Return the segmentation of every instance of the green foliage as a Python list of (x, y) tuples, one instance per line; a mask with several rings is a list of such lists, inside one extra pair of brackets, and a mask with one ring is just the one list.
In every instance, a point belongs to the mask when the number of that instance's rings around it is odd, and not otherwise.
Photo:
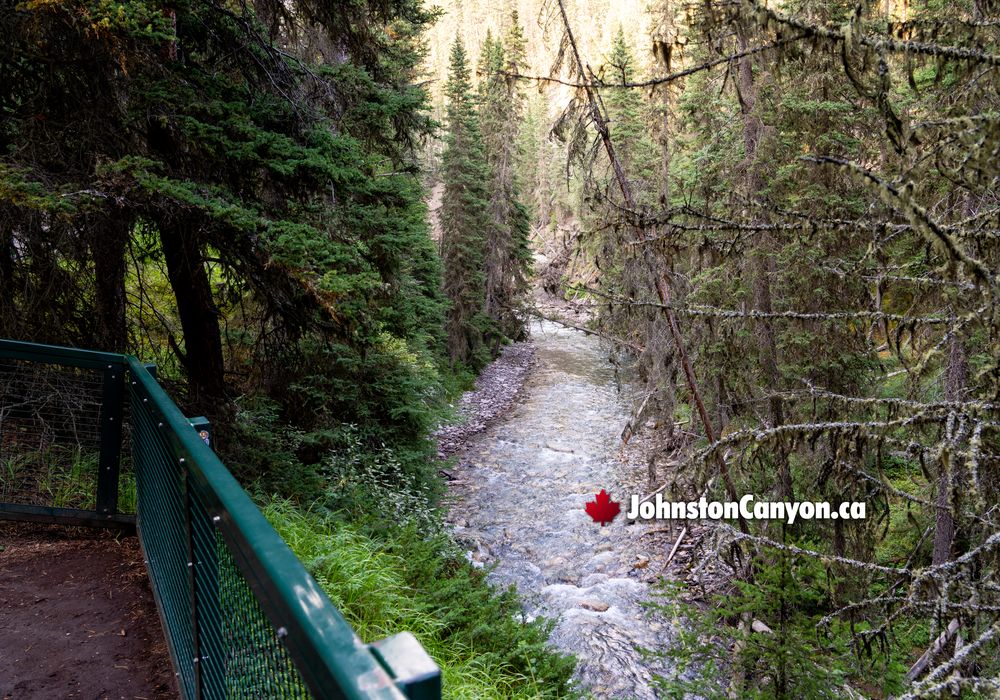
[(440, 215), (442, 230), (441, 250), (444, 267), (444, 291), (451, 304), (446, 318), (447, 343), (452, 364), (479, 369), (489, 359), (486, 337), (494, 332), (494, 324), (486, 312), (486, 278), (483, 270), (489, 233), (493, 225), (489, 212), (489, 170), (482, 142), (465, 50), (460, 38), (456, 38), (451, 50), (451, 59), (446, 94), (448, 99), (446, 147), (442, 162), (442, 178), (444, 185)]
[(747, 699), (797, 698), (819, 700), (845, 697), (851, 684), (868, 694), (897, 693), (901, 688), (911, 648), (926, 642), (926, 636), (914, 635), (904, 620), (899, 627), (899, 634), (859, 655), (853, 645), (855, 626), (838, 620), (820, 624), (832, 596), (830, 574), (820, 561), (779, 556), (771, 560), (756, 559), (754, 583), (738, 582), (734, 590), (711, 598), (707, 607), (679, 602), (685, 591), (680, 585), (664, 585), (660, 593), (666, 601), (652, 607), (683, 618), (679, 644), (667, 653), (675, 669), (670, 677), (657, 679), (666, 697), (685, 697), (686, 692), (720, 700), (734, 696)]
[(434, 506), (439, 485), (427, 474), (415, 474), (407, 470), (397, 455), (387, 448), (366, 449), (355, 426), (345, 426), (322, 466), (326, 508), (349, 521), (369, 521), (386, 526), (405, 524), (427, 530), (439, 524)]
[[(604, 92), (603, 98), (610, 122), (611, 135), (622, 163), (632, 180), (638, 181), (641, 191), (655, 192), (654, 178), (659, 174), (656, 170), (656, 148), (649, 135), (652, 121), (652, 114), (641, 92), (627, 88), (613, 88)], [(610, 83), (626, 84), (636, 81), (636, 60), (625, 34), (624, 28), (620, 25), (614, 38), (604, 66), (605, 79)]]
[(489, 209), (491, 224), (486, 242), (485, 267), (485, 308), (505, 338), (522, 339), (526, 332), (523, 316), (518, 309), (526, 293), (532, 258), (529, 242), (531, 221), (527, 210), (521, 200), (521, 184), (518, 178), (518, 164), (524, 156), (519, 150), (521, 125), (524, 109), (524, 96), (519, 82), (509, 73), (520, 73), (524, 60), (524, 37), (515, 12), (506, 38), (494, 40), (489, 32), (480, 53), (479, 69), (483, 76), (479, 85), (478, 113), (486, 161), (491, 177), (489, 184)]
[(302, 511), (287, 501), (271, 500), (264, 505), (265, 514), (365, 641), (372, 641), (406, 629), (414, 633), (442, 669), (445, 698), (519, 699), (575, 697), (569, 683), (574, 661), (550, 651), (546, 645), (548, 626), (541, 622), (524, 623), (516, 597), (510, 592), (496, 592), (486, 583), (483, 573), (470, 567), (443, 535), (428, 535), (414, 523), (388, 525), (378, 503), (366, 502), (374, 518), (359, 517), (350, 524), (316, 509)]
[[(413, 0), (331, 6), (306, 0), (281, 8), (265, 4), (233, 10), (211, 3), (180, 2), (165, 11), (151, 2), (23, 3), (14, 11), (12, 1), (0, 20), (5, 35), (17, 37), (0, 51), (0, 74), (22, 78), (4, 82), (0, 103), (5, 117), (0, 139), (0, 282), (17, 291), (0, 302), (0, 328), (5, 336), (141, 352), (158, 360), (168, 377), (191, 379), (180, 398), (213, 418), (225, 435), (235, 410), (227, 401), (242, 394), (250, 404), (265, 394), (276, 430), (320, 434), (348, 423), (412, 456), (427, 456), (424, 434), (450, 377), (445, 369), (441, 265), (429, 235), (411, 145), (432, 127), (424, 111), (426, 95), (411, 83), (422, 51), (418, 33), (434, 17)], [(185, 286), (161, 242), (186, 238), (188, 277), (206, 279), (206, 293), (181, 305)], [(204, 400), (192, 370), (209, 366), (225, 389)], [(262, 449), (242, 465), (247, 478), (270, 478)], [(239, 460), (250, 449), (237, 440), (220, 442), (225, 456)], [(314, 44), (344, 46), (345, 55), (328, 62)], [(204, 353), (216, 337), (218, 365)], [(271, 32), (290, 32), (277, 51)]]

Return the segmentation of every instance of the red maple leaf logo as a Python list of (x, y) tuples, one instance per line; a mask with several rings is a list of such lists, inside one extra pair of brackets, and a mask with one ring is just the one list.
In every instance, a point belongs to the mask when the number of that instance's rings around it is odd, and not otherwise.
[(595, 500), (585, 503), (585, 510), (595, 522), (599, 522), (602, 526), (611, 522), (620, 511), (620, 504), (612, 500), (603, 488), (599, 493), (595, 495)]

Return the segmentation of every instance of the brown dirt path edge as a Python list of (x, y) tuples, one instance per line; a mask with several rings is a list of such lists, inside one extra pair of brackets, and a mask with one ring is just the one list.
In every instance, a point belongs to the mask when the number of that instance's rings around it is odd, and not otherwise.
[(161, 700), (178, 697), (168, 653), (136, 538), (102, 532), (33, 527), (0, 523), (0, 696), (3, 700), (84, 698), (88, 700)]

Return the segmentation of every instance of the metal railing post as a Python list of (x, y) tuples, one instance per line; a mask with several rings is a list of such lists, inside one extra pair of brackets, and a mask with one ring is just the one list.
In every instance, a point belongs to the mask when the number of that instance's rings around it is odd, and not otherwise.
[(102, 402), (100, 414), (100, 443), (96, 503), (96, 509), (99, 513), (111, 516), (117, 513), (120, 463), (123, 430), (125, 365), (109, 364), (103, 372)]
[[(215, 519), (205, 508), (203, 500), (197, 497), (195, 483), (189, 479), (187, 483), (189, 513), (191, 533), (191, 553), (193, 557), (193, 581), (195, 594), (195, 648), (197, 652), (197, 685), (199, 698), (223, 698), (224, 689), (219, 687), (219, 680), (225, 676), (224, 663), (221, 650), (210, 640), (222, 638), (222, 618), (219, 585), (218, 539)], [(212, 429), (207, 417), (189, 418), (190, 424), (205, 444), (211, 446)]]
[(202, 696), (203, 679), (201, 665), (201, 654), (200, 643), (201, 639), (199, 614), (200, 602), (200, 593), (198, 584), (196, 548), (194, 532), (195, 525), (193, 521), (194, 513), (194, 501), (192, 493), (192, 481), (189, 470), (181, 458), (181, 476), (184, 491), (183, 502), (183, 519), (186, 531), (186, 543), (188, 586), (190, 598), (190, 621), (193, 656), (192, 660), (194, 677), (194, 686), (195, 696), (192, 700), (201, 700)]

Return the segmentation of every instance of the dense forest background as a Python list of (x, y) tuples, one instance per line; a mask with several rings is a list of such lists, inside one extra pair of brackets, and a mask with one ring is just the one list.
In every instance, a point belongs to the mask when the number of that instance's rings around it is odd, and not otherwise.
[(152, 362), (185, 408), (218, 423), (218, 449), (365, 637), (412, 628), (442, 665), (451, 697), (571, 696), (572, 661), (545, 649), (546, 623), (521, 624), (514, 596), (494, 594), (451, 542), (437, 507), (443, 488), (430, 429), (448, 417), (452, 400), (508, 341), (523, 339), (541, 290), (586, 307), (625, 379), (641, 390), (623, 439), (643, 431), (651, 441), (650, 485), (674, 496), (867, 502), (865, 521), (723, 522), (702, 540), (703, 559), (681, 590), (665, 589), (661, 612), (684, 617), (688, 632), (673, 661), (684, 676), (660, 679), (664, 694), (730, 697), (991, 697), (1000, 692), (1000, 618), (997, 408), (1000, 354), (996, 272), (1000, 231), (1000, 17), (994, 2), (636, 2), (533, 0), (424, 4), (415, 0), (316, 1), (0, 0), (0, 285), (0, 336), (132, 352)]
[[(534, 217), (533, 237), (545, 289), (597, 311), (591, 328), (608, 340), (628, 379), (643, 388), (623, 437), (651, 432), (650, 487), (687, 500), (706, 494), (736, 501), (744, 492), (787, 500), (866, 501), (867, 520), (770, 524), (740, 520), (716, 529), (687, 585), (694, 608), (677, 604), (673, 588), (663, 611), (685, 611), (695, 628), (675, 658), (679, 668), (696, 669), (696, 681), (663, 679), (664, 690), (727, 697), (842, 697), (846, 695), (991, 696), (998, 691), (996, 413), (997, 388), (996, 268), (998, 217), (997, 8), (991, 3), (613, 3), (563, 2), (456, 4), (434, 30), (439, 47), (451, 35), (484, 46), (528, 16), (524, 61), (503, 73), (526, 90), (518, 175)], [(713, 596), (710, 568), (720, 562), (729, 583)], [(732, 627), (732, 645), (713, 638), (719, 622)], [(441, 51), (428, 56), (432, 77), (444, 74)]]

